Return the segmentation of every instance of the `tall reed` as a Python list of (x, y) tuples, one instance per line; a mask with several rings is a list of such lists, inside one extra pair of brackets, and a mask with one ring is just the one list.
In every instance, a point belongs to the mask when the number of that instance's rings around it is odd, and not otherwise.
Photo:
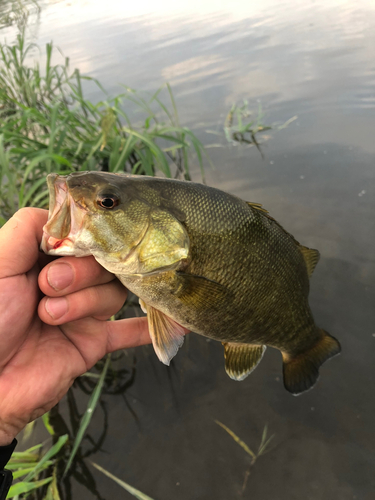
[[(61, 174), (85, 170), (99, 170), (151, 175), (159, 174), (168, 177), (182, 177), (190, 180), (190, 151), (194, 152), (203, 177), (203, 162), (204, 150), (202, 144), (188, 128), (180, 126), (176, 106), (170, 86), (167, 84), (153, 94), (145, 97), (126, 86), (121, 94), (110, 98), (97, 80), (80, 74), (79, 70), (70, 71), (68, 57), (60, 64), (52, 64), (54, 50), (52, 42), (46, 45), (45, 62), (44, 68), (38, 60), (31, 66), (29, 62), (38, 47), (33, 44), (26, 44), (24, 35), (19, 34), (15, 45), (0, 45), (0, 187), (0, 224), (4, 223), (17, 209), (26, 206), (48, 207), (48, 192), (45, 185), (45, 176), (52, 171)], [(95, 85), (104, 98), (95, 104), (84, 96), (84, 84)], [(137, 126), (133, 125), (127, 109), (131, 106), (137, 110)]]

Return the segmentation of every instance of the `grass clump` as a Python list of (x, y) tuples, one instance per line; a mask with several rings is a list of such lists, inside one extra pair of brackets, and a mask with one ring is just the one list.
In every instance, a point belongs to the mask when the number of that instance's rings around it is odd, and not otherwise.
[(228, 142), (232, 144), (238, 144), (254, 146), (257, 148), (263, 160), (265, 159), (261, 146), (262, 144), (259, 140), (258, 135), (270, 130), (282, 130), (299, 117), (294, 116), (280, 125), (265, 125), (263, 120), (264, 116), (260, 102), (258, 102), (258, 110), (255, 117), (253, 117), (254, 113), (251, 112), (249, 108), (249, 104), (247, 100), (243, 100), (242, 105), (233, 104), (229, 112), (226, 117), (224, 125), (224, 133)]
[[(168, 84), (146, 98), (126, 86), (123, 93), (110, 99), (98, 81), (89, 77), (82, 76), (78, 70), (70, 71), (68, 58), (61, 64), (52, 64), (53, 43), (46, 44), (46, 58), (44, 68), (36, 61), (32, 67), (27, 63), (31, 55), (38, 48), (33, 44), (26, 44), (24, 36), (20, 33), (14, 45), (0, 45), (0, 226), (19, 208), (30, 205), (44, 208), (48, 207), (48, 192), (45, 186), (45, 176), (52, 171), (63, 175), (74, 171), (97, 170), (152, 175), (161, 174), (167, 177), (182, 177), (190, 180), (189, 161), (189, 151), (194, 150), (203, 175), (203, 146), (189, 129), (180, 126), (176, 107), (171, 89)], [(94, 104), (85, 98), (83, 90), (84, 82), (93, 84), (102, 92), (104, 99)], [(128, 114), (124, 110), (125, 102), (136, 108), (137, 126), (133, 126)], [(168, 98), (171, 110), (162, 101)]]
[[(56, 470), (58, 459), (58, 454), (68, 440), (68, 435), (62, 435), (56, 441), (54, 445), (42, 454), (41, 452), (43, 444), (39, 444), (22, 452), (14, 452), (6, 468), (12, 470), (13, 478), (18, 481), (13, 484), (8, 492), (7, 499), (16, 498), (25, 498), (24, 495), (28, 498), (33, 497), (34, 493), (39, 493), (38, 496), (44, 500), (60, 500), (57, 487), (56, 476)], [(43, 493), (43, 497), (39, 496)]]
[(249, 109), (248, 101), (244, 100), (242, 105), (233, 104), (225, 120), (224, 131), (227, 141), (233, 143), (246, 144), (255, 145), (264, 160), (264, 156), (257, 139), (256, 135), (265, 131), (273, 129), (271, 128), (273, 127), (264, 125), (263, 122), (264, 115), (262, 111), (260, 103), (258, 105), (258, 112), (255, 119), (249, 120), (249, 119), (252, 114)]

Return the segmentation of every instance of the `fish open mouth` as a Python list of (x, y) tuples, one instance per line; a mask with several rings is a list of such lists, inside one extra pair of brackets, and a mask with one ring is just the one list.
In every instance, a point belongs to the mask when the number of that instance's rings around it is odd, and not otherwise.
[(86, 211), (81, 205), (76, 204), (70, 193), (65, 177), (55, 174), (51, 174), (47, 177), (50, 199), (48, 220), (43, 229), (43, 235), (41, 245), (41, 249), (46, 253), (50, 255), (76, 255), (75, 244), (76, 239), (82, 228), (83, 217)]

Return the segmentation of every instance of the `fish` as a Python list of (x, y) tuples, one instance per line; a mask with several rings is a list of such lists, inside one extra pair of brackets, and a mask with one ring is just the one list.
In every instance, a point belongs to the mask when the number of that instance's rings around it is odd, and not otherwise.
[(312, 388), (318, 379), (320, 365), (342, 351), (338, 340), (316, 325), (308, 302), (309, 280), (319, 259), (319, 252), (302, 245), (277, 222), (261, 204), (248, 202), (218, 189), (194, 182), (163, 178), (89, 171), (67, 175), (49, 174), (47, 178), (50, 200), (48, 221), (43, 229), (42, 250), (49, 255), (84, 257), (92, 254), (97, 262), (118, 278), (125, 287), (138, 296), (142, 309), (147, 315), (150, 335), (155, 352), (161, 362), (168, 365), (183, 343), (186, 329), (222, 343), (224, 347), (225, 370), (233, 380), (242, 381), (258, 366), (268, 346), (277, 349), (282, 353), (284, 386), (291, 394), (298, 395)]

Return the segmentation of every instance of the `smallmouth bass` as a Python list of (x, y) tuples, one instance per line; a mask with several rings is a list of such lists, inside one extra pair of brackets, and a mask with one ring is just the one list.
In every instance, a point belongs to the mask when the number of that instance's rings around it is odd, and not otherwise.
[(217, 189), (191, 182), (132, 175), (100, 172), (80, 172), (64, 176), (50, 174), (47, 179), (50, 193), (49, 219), (44, 228), (42, 248), (49, 255), (93, 256), (101, 265), (114, 274), (130, 290), (139, 297), (142, 309), (147, 313), (150, 334), (156, 354), (163, 363), (168, 364), (184, 341), (184, 328), (224, 343), (225, 370), (233, 380), (242, 380), (254, 370), (262, 358), (267, 345), (279, 349), (283, 358), (284, 387), (294, 395), (312, 388), (318, 378), (320, 365), (341, 351), (337, 340), (315, 324), (308, 302), (309, 279), (319, 259), (319, 252), (301, 245), (271, 217), (261, 205), (245, 201)]

